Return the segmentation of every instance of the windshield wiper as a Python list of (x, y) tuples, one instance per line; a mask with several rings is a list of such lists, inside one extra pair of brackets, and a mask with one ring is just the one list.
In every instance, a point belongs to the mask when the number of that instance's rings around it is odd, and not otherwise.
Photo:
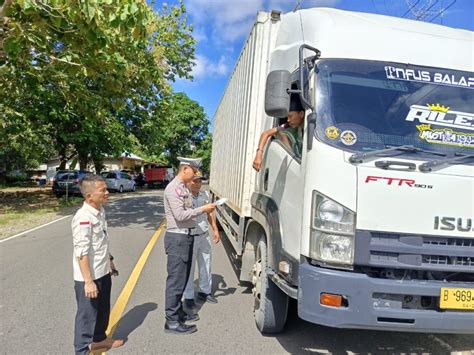
[(393, 151), (397, 151), (410, 152), (414, 153), (419, 152), (428, 153), (441, 156), (446, 156), (446, 154), (425, 150), (421, 148), (418, 148), (412, 145), (404, 145), (400, 146), (387, 146), (387, 148), (383, 149), (376, 150), (364, 153), (361, 152), (355, 153), (349, 158), (349, 162), (354, 163), (362, 163), (365, 159), (377, 156), (381, 154)]
[(462, 154), (456, 153), (454, 157), (443, 159), (430, 161), (419, 165), (419, 170), (422, 172), (430, 172), (434, 169), (433, 168), (442, 166), (451, 163), (461, 161), (467, 159), (472, 159), (474, 158), (474, 154)]

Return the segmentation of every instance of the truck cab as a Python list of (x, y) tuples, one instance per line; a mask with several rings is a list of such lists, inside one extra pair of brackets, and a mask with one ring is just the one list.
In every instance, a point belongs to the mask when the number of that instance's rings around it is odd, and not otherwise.
[[(278, 125), (287, 114), (290, 94), (299, 94), (306, 110), (303, 146), (296, 150), (276, 137), (266, 146), (262, 168), (255, 178), (251, 200), (250, 216), (240, 216), (242, 237), (229, 233), (241, 246), (242, 264), (241, 279), (253, 282), (256, 325), (264, 333), (281, 332), (285, 322), (289, 297), (297, 299), (299, 316), (307, 321), (334, 327), (427, 332), (474, 333), (474, 203), (474, 71), (472, 59), (472, 32), (452, 29), (436, 25), (378, 15), (352, 13), (331, 9), (309, 9), (271, 17), (275, 23), (265, 84), (265, 119), (271, 127)], [(229, 225), (222, 209), (220, 217), (222, 224)]]

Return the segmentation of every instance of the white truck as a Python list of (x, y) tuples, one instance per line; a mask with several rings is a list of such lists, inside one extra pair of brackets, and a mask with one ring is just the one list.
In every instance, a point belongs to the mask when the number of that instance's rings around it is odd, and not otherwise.
[[(228, 202), (217, 209), (217, 218), (240, 260), (240, 280), (252, 282), (255, 299), (254, 313), (257, 326), (262, 333), (281, 332), (286, 321), (289, 297), (297, 299), (299, 318), (332, 327), (427, 332), (474, 333), (474, 37), (473, 32), (398, 18), (315, 7), (282, 15), (279, 11), (260, 12), (236, 64), (215, 115), (210, 181), (210, 190), (214, 199), (226, 197)], [(302, 148), (298, 149), (277, 135), (266, 145), (262, 166), (258, 173), (251, 168), (261, 131), (285, 123), (291, 93), (300, 95), (306, 111)]]

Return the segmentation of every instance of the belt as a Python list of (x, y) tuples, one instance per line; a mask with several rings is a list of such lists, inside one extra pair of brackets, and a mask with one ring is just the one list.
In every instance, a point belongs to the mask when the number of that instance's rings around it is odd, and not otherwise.
[(167, 229), (167, 232), (182, 234), (184, 234), (194, 236), (199, 234), (197, 229), (195, 228), (169, 228), (171, 229)]

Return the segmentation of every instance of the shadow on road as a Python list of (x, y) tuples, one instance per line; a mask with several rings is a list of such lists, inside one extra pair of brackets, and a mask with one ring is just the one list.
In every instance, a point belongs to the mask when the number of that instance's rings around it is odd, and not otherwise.
[(320, 354), (348, 354), (352, 353), (395, 354), (406, 353), (419, 354), (423, 353), (436, 354), (447, 354), (457, 351), (464, 351), (469, 354), (474, 347), (474, 338), (469, 335), (458, 335), (411, 333), (374, 331), (346, 329), (336, 329), (313, 324), (302, 320), (297, 316), (297, 308), (296, 301), (292, 300), (290, 304), (288, 321), (284, 333), (274, 336), (285, 350), (292, 354), (303, 354), (307, 353)]
[(228, 295), (231, 295), (235, 293), (236, 289), (235, 287), (230, 287), (228, 288), (223, 276), (217, 274), (213, 274), (212, 277), (212, 291), (213, 295), (217, 298), (224, 297)]
[[(216, 297), (214, 298), (219, 298), (234, 294), (238, 288), (232, 287), (227, 287), (227, 284), (222, 276), (217, 274), (212, 274), (212, 294)], [(196, 309), (192, 310), (188, 309), (186, 305), (183, 306), (188, 310), (189, 313), (199, 312), (206, 302), (202, 300), (195, 294)], [(194, 282), (194, 286), (195, 290), (199, 288), (199, 282), (197, 278)]]
[(119, 227), (134, 228), (134, 225), (138, 225), (142, 228), (153, 230), (157, 228), (164, 216), (164, 210), (163, 199), (161, 195), (145, 196), (139, 196), (139, 195), (132, 198), (125, 198), (118, 200), (112, 202), (105, 207), (107, 215), (108, 227)]
[(130, 310), (121, 318), (114, 334), (114, 338), (119, 338), (127, 340), (129, 335), (143, 323), (149, 312), (156, 310), (158, 306), (156, 303), (149, 302), (141, 305), (136, 306)]
[(237, 279), (238, 280), (239, 280), (241, 264), (241, 260), (236, 253), (235, 250), (224, 231), (220, 231), (221, 241), (221, 243), (225, 250), (227, 256), (229, 260)]

